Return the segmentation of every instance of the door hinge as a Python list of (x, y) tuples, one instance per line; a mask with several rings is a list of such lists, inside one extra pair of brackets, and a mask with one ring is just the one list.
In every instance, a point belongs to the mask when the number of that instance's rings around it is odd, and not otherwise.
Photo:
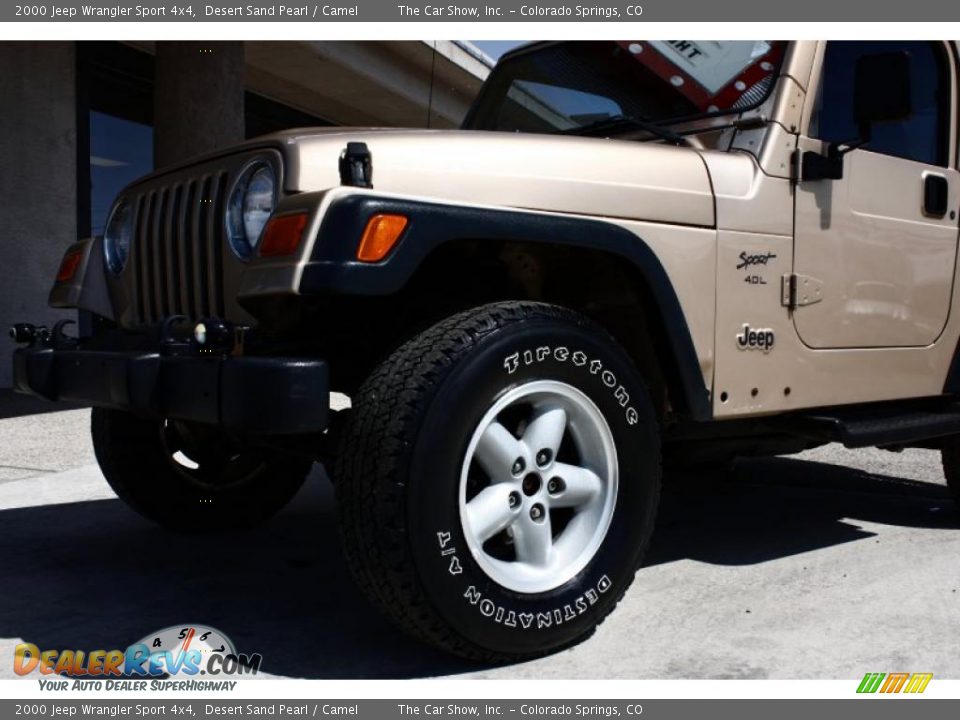
[(781, 304), (791, 309), (819, 303), (823, 298), (823, 282), (813, 277), (799, 274), (787, 274), (782, 276), (781, 293)]

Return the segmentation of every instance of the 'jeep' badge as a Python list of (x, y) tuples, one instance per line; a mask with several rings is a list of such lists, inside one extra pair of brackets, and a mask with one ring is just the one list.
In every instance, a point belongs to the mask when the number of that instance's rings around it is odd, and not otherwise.
[(761, 350), (766, 354), (773, 348), (775, 341), (775, 335), (772, 329), (766, 328), (756, 329), (752, 329), (745, 323), (741, 332), (736, 336), (738, 349), (743, 350)]

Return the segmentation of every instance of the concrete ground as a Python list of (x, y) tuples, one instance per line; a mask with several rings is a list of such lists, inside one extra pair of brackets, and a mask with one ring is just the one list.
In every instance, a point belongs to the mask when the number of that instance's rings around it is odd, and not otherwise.
[[(0, 658), (11, 658), (14, 644), (26, 640), (45, 648), (120, 648), (156, 629), (188, 621), (223, 629), (242, 651), (263, 653), (265, 671), (275, 676), (321, 678), (460, 676), (516, 678), (858, 678), (868, 671), (933, 672), (937, 678), (960, 678), (960, 523), (945, 489), (937, 452), (913, 450), (898, 454), (827, 447), (795, 457), (739, 462), (730, 482), (676, 481), (666, 490), (652, 554), (619, 608), (594, 636), (576, 648), (538, 661), (510, 667), (476, 667), (420, 646), (392, 628), (367, 605), (352, 584), (338, 545), (330, 486), (319, 467), (291, 506), (261, 530), (225, 537), (181, 537), (156, 528), (126, 509), (113, 495), (97, 469), (88, 437), (89, 410), (0, 418)], [(0, 663), (0, 678), (13, 675), (9, 659)]]

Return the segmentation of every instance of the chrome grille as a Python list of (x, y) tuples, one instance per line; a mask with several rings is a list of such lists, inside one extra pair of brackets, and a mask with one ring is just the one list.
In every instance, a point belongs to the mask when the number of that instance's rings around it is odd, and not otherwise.
[(224, 317), (223, 262), (224, 236), (223, 219), (228, 188), (228, 171), (216, 171), (196, 177), (178, 178), (169, 184), (147, 188), (133, 199), (135, 209), (133, 249), (133, 261), (135, 265), (135, 285), (134, 308), (137, 321), (142, 324), (152, 324), (172, 315), (185, 315), (193, 319), (212, 316)]

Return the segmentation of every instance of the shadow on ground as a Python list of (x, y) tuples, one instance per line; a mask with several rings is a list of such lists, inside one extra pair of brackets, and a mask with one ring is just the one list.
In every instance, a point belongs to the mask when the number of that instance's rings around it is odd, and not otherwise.
[[(392, 628), (365, 601), (352, 584), (338, 544), (330, 489), (321, 472), (316, 472), (293, 504), (265, 528), (231, 537), (185, 537), (167, 533), (139, 519), (115, 500), (0, 511), (0, 637), (23, 638), (45, 649), (123, 647), (160, 628), (183, 623), (208, 624), (226, 631), (241, 652), (262, 652), (265, 672), (281, 676), (319, 678), (404, 678), (459, 673), (479, 668), (419, 645)], [(857, 526), (858, 519), (892, 526), (956, 528), (946, 491), (941, 486), (867, 475), (854, 470), (803, 461), (774, 459), (739, 463), (732, 482), (676, 480), (666, 492), (650, 563), (665, 563), (684, 558), (729, 565), (745, 565), (873, 537)]]
[(7, 388), (0, 388), (0, 419), (12, 418), (30, 415), (42, 414), (80, 408), (85, 406), (79, 404), (62, 402), (55, 403), (43, 400), (38, 398), (17, 393)]
[(958, 522), (948, 490), (941, 485), (863, 472), (852, 468), (789, 458), (739, 460), (727, 481), (716, 478), (697, 478), (677, 474), (668, 480), (661, 504), (657, 530), (647, 565), (686, 558), (720, 565), (748, 565), (873, 537), (876, 533), (860, 528), (859, 521), (891, 526), (923, 528), (957, 528)]

